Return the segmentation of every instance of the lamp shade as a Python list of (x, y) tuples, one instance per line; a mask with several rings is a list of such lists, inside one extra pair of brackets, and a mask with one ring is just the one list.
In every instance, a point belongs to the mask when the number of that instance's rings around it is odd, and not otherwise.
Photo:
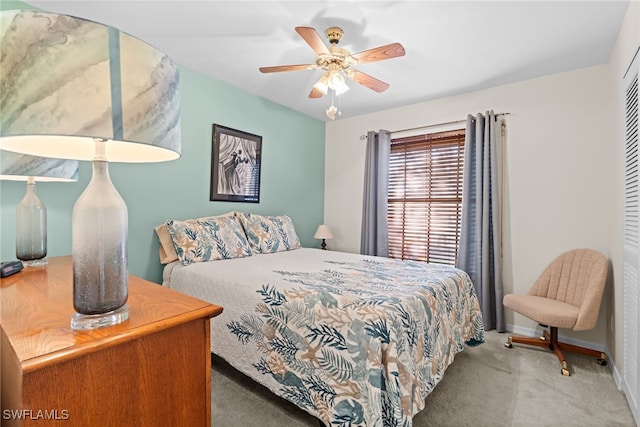
[(75, 160), (66, 160), (33, 156), (0, 150), (0, 180), (27, 181), (31, 178), (35, 181), (51, 182), (55, 181), (62, 182), (68, 182), (77, 181), (78, 177), (79, 162)]
[(349, 86), (347, 85), (345, 80), (343, 76), (341, 75), (339, 71), (335, 71), (330, 73), (328, 85), (334, 91), (336, 96), (339, 96), (350, 90)]
[[(23, 154), (52, 158), (92, 161), (92, 179), (76, 202), (72, 212), (72, 238), (74, 313), (71, 320), (71, 329), (90, 329), (113, 325), (128, 320), (128, 208), (113, 185), (108, 170), (109, 162), (156, 162), (172, 160), (180, 156), (179, 72), (170, 58), (146, 43), (112, 27), (76, 17), (36, 11), (1, 11), (0, 19), (0, 149)], [(34, 211), (41, 206), (31, 203)]]
[(329, 77), (329, 73), (324, 73), (320, 78), (313, 87), (324, 95), (328, 94), (329, 85), (328, 87)]
[(152, 162), (172, 160), (180, 157), (180, 143), (178, 69), (169, 57), (139, 39), (111, 27), (80, 18), (38, 11), (1, 11), (0, 16), (0, 49), (2, 53), (0, 61), (0, 91), (2, 98), (0, 105), (0, 148), (25, 154), (64, 159), (91, 160), (95, 157), (94, 140), (106, 140), (104, 156), (108, 162)]
[(318, 228), (315, 234), (314, 233), (314, 238), (319, 239), (329, 239), (333, 238), (332, 232), (328, 226), (324, 224), (323, 224), (318, 227)]

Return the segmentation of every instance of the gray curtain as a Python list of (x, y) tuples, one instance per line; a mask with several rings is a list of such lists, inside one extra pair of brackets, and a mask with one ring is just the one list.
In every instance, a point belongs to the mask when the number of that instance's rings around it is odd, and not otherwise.
[(498, 151), (501, 141), (501, 128), (496, 121), (496, 117), (492, 111), (475, 116), (468, 115), (466, 128), (463, 185), (461, 233), (456, 267), (468, 273), (478, 294), (486, 330), (495, 329), (499, 332), (505, 332), (504, 310), (502, 302), (503, 297), (501, 239), (500, 197), (498, 178)]
[(391, 140), (389, 131), (381, 130), (379, 132), (369, 131), (367, 135), (363, 203), (361, 238), (361, 254), (388, 257), (388, 234), (387, 211), (389, 166), (390, 146)]

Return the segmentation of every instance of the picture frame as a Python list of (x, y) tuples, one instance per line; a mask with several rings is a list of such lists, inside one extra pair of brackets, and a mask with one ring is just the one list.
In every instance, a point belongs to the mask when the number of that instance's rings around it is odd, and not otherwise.
[(213, 124), (212, 135), (211, 177), (210, 184), (210, 201), (221, 201), (259, 203), (260, 199), (260, 185), (262, 136), (249, 133), (217, 124)]

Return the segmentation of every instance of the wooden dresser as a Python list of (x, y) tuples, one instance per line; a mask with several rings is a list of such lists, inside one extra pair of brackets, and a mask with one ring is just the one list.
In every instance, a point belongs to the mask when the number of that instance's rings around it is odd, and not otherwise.
[(114, 426), (211, 426), (211, 401), (210, 318), (222, 313), (222, 308), (133, 276), (129, 276), (129, 319), (118, 325), (87, 331), (74, 331), (69, 327), (73, 312), (71, 256), (49, 258), (47, 267), (34, 267), (0, 280), (1, 358), (1, 426)]

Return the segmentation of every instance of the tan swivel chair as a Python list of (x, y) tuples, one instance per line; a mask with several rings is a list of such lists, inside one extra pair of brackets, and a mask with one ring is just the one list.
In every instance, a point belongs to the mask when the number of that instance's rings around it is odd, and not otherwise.
[(604, 255), (591, 249), (575, 249), (562, 254), (552, 261), (533, 284), (526, 295), (508, 294), (503, 297), (504, 306), (537, 322), (542, 326), (549, 327), (549, 331), (544, 330), (541, 338), (532, 338), (509, 336), (504, 346), (512, 349), (512, 343), (518, 343), (546, 347), (555, 353), (562, 365), (561, 372), (565, 377), (570, 375), (562, 350), (594, 356), (599, 364), (606, 365), (606, 355), (598, 351), (557, 341), (558, 327), (582, 331), (594, 328), (597, 322), (608, 269), (608, 262)]

